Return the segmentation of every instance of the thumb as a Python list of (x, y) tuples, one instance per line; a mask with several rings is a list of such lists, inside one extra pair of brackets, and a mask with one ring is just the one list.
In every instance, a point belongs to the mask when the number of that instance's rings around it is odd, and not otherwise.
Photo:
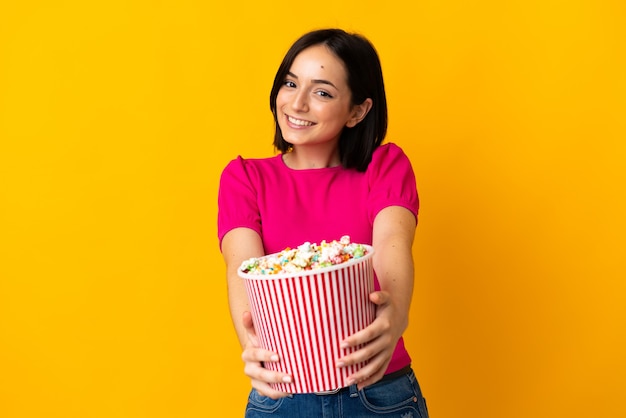
[(253, 332), (253, 321), (251, 313), (248, 311), (244, 311), (242, 316), (243, 320), (243, 324), (245, 328), (249, 331), (252, 330)]
[(248, 339), (251, 341), (254, 346), (259, 346), (257, 335), (253, 325), (253, 319), (251, 313), (245, 310), (242, 316), (244, 328), (245, 328), (248, 335)]
[(390, 296), (388, 292), (384, 291), (376, 291), (371, 293), (370, 293), (369, 297), (371, 302), (379, 306), (388, 303)]

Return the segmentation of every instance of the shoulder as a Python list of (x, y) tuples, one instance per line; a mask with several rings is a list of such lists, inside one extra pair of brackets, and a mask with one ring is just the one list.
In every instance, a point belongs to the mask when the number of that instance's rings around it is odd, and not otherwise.
[(253, 176), (261, 172), (265, 173), (269, 171), (275, 171), (280, 169), (280, 161), (281, 163), (280, 155), (266, 158), (247, 159), (240, 155), (228, 163), (223, 170), (222, 177), (232, 175), (240, 175)]
[(372, 222), (381, 210), (391, 206), (399, 206), (407, 208), (417, 217), (419, 205), (414, 171), (407, 155), (397, 144), (387, 143), (378, 147), (367, 170), (367, 178), (369, 189), (369, 197), (370, 207), (368, 215)]
[(239, 154), (235, 159), (232, 160), (227, 164), (225, 169), (233, 169), (238, 167), (245, 168), (251, 168), (267, 166), (276, 166), (279, 161), (280, 163), (280, 155), (276, 155), (271, 157), (261, 158), (245, 158)]
[(412, 170), (410, 161), (408, 157), (401, 147), (394, 143), (386, 143), (381, 145), (374, 151), (371, 162), (368, 168), (368, 171), (380, 172), (382, 170), (404, 170), (408, 169)]

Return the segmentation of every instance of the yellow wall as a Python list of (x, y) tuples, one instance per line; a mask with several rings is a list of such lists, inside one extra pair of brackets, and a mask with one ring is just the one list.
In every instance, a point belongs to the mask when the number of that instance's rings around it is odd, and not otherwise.
[[(69, 1), (2, 1), (0, 12), (0, 418), (136, 418), (241, 417), (248, 386), (227, 312), (223, 267), (216, 240), (216, 193), (220, 168), (239, 153), (249, 157), (272, 155), (268, 94), (277, 65), (293, 39), (309, 29), (332, 25), (365, 33), (378, 47), (386, 76), (390, 109), (390, 139), (404, 147), (414, 163), (423, 205), (415, 248), (418, 272), (411, 327), (406, 338), (433, 417), (517, 418), (578, 416), (625, 417), (623, 398), (626, 369), (625, 162), (626, 154), (626, 8), (623, 2), (604, 0), (354, 1), (258, 2), (100, 0)], [(215, 413), (216, 404), (230, 412)]]

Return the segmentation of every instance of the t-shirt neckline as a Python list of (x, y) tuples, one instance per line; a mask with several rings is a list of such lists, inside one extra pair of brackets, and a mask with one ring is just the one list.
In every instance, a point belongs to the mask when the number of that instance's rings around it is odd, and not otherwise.
[(294, 169), (290, 167), (284, 162), (283, 157), (283, 152), (275, 156), (277, 160), (279, 165), (285, 170), (294, 173), (309, 173), (313, 172), (318, 173), (332, 171), (339, 171), (343, 169), (343, 167), (341, 164), (336, 166), (330, 167), (311, 168), (301, 169)]

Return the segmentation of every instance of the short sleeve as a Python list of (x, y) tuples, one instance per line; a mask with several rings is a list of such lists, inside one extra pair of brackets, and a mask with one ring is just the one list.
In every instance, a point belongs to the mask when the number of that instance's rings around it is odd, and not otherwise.
[(261, 234), (261, 219), (256, 196), (256, 190), (246, 169), (246, 162), (241, 156), (236, 159), (231, 161), (224, 169), (221, 175), (218, 194), (218, 237), (221, 249), (221, 243), (223, 238), (226, 233), (235, 228), (242, 227), (247, 227)]
[(391, 142), (379, 147), (375, 152), (367, 170), (369, 190), (368, 205), (368, 219), (373, 223), (376, 216), (382, 209), (391, 206), (401, 206), (411, 211), (417, 219), (419, 207), (419, 201), (414, 172), (410, 160), (401, 148)]

